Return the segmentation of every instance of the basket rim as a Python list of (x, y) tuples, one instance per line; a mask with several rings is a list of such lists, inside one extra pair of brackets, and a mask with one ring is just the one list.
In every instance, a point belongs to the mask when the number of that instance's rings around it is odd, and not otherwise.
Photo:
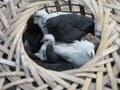
[[(91, 81), (93, 80), (91, 79), (96, 78), (96, 85), (96, 90), (100, 89), (102, 90), (103, 86), (105, 89), (106, 87), (102, 85), (104, 85), (109, 82), (108, 78), (106, 77), (107, 76), (103, 77), (103, 72), (108, 72), (108, 76), (110, 80), (114, 80), (113, 81), (112, 83), (111, 81), (112, 89), (117, 90), (117, 81), (116, 80), (113, 74), (117, 74), (119, 72), (114, 72), (113, 70), (117, 71), (116, 69), (119, 69), (119, 65), (118, 67), (119, 62), (115, 61), (117, 65), (117, 68), (116, 67), (116, 66), (112, 68), (110, 64), (114, 59), (113, 58), (109, 58), (108, 55), (111, 53), (116, 55), (117, 54), (116, 52), (120, 46), (120, 45), (118, 42), (120, 41), (118, 37), (119, 35), (120, 29), (118, 25), (117, 26), (115, 21), (110, 21), (109, 22), (110, 10), (106, 10), (105, 13), (103, 13), (102, 2), (103, 1), (99, 0), (98, 7), (99, 5), (98, 11), (100, 8), (99, 14), (96, 14), (95, 10), (93, 9), (91, 5), (89, 5), (86, 3), (87, 1), (93, 3), (91, 4), (95, 4), (95, 7), (93, 6), (95, 8), (97, 4), (96, 5), (95, 1), (93, 0), (93, 2), (90, 1), (86, 0), (86, 2), (84, 0), (83, 3), (85, 3), (85, 6), (89, 7), (93, 13), (95, 17), (95, 19), (99, 20), (102, 25), (103, 23), (102, 39), (97, 53), (92, 60), (80, 68), (72, 70), (70, 70), (59, 72), (51, 70), (49, 70), (37, 65), (34, 61), (30, 59), (25, 51), (22, 40), (22, 37), (25, 27), (27, 21), (30, 16), (41, 7), (41, 0), (40, 3), (37, 2), (29, 4), (23, 12), (21, 12), (21, 14), (15, 17), (12, 21), (14, 23), (20, 26), (16, 26), (14, 29), (10, 34), (4, 45), (6, 47), (5, 48), (10, 46), (10, 50), (5, 52), (9, 53), (8, 54), (8, 58), (6, 59), (1, 59), (0, 63), (2, 63), (4, 68), (6, 72), (10, 72), (9, 67), (10, 66), (14, 66), (14, 67), (18, 68), (18, 70), (19, 74), (23, 75), (23, 72), (19, 71), (20, 67), (19, 65), (20, 61), (19, 56), (20, 54), (21, 59), (21, 63), (22, 63), (24, 68), (23, 68), (25, 72), (24, 72), (26, 79), (20, 79), (22, 80), (21, 83), (19, 79), (13, 78), (6, 74), (5, 72), (5, 76), (6, 76), (13, 82), (10, 84), (5, 85), (1, 88), (4, 89), (6, 89), (12, 86), (12, 85), (16, 85), (25, 89), (29, 89), (25, 87), (28, 86), (30, 86), (30, 88), (35, 89), (35, 88), (29, 85), (30, 84), (25, 84), (22, 86), (18, 85), (22, 83), (30, 82), (31, 83), (35, 81), (38, 85), (39, 87), (37, 89), (41, 88), (40, 86), (43, 85), (42, 89), (49, 87), (53, 88), (54, 89), (59, 88), (63, 89), (64, 88), (69, 89), (73, 86), (75, 85), (74, 89), (75, 88), (80, 84), (83, 85), (82, 89), (84, 90), (89, 88), (89, 87), (93, 90), (93, 87), (95, 87)], [(106, 33), (110, 34), (110, 28), (111, 30), (114, 26), (115, 28), (118, 32), (117, 32), (110, 37), (112, 38), (108, 38), (104, 33)], [(19, 60), (16, 62), (12, 61), (12, 57), (14, 56), (14, 50), (17, 56), (18, 57), (15, 58)], [(51, 2), (49, 1), (42, 1), (42, 5), (44, 3), (46, 4)], [(114, 42), (115, 41), (115, 43), (116, 44), (111, 45), (112, 42)], [(100, 78), (104, 78), (106, 80), (100, 80)], [(103, 67), (103, 65), (106, 65), (107, 68)], [(100, 17), (96, 16), (100, 14), (101, 15)], [(83, 76), (86, 78), (85, 79), (81, 77)], [(17, 74), (13, 72), (15, 76)], [(94, 74), (95, 71), (98, 74)], [(70, 81), (72, 84), (72, 85), (68, 82)], [(7, 64), (8, 66), (7, 66), (3, 64)], [(17, 81), (15, 83), (15, 80), (19, 80)], [(107, 29), (106, 27), (110, 26)], [(105, 29), (107, 30), (105, 32), (104, 28)], [(9, 60), (7, 63), (6, 60)], [(116, 41), (114, 40), (118, 40), (119, 41)], [(103, 83), (101, 82), (106, 81)], [(91, 84), (90, 83), (93, 85), (89, 86), (90, 85)], [(104, 17), (104, 18), (102, 17), (103, 15)], [(16, 65), (17, 63), (18, 67)], [(3, 72), (2, 76), (4, 74)], [(107, 43), (105, 42), (108, 41)], [(111, 46), (109, 47), (110, 44)], [(104, 58), (105, 60), (102, 59)]]

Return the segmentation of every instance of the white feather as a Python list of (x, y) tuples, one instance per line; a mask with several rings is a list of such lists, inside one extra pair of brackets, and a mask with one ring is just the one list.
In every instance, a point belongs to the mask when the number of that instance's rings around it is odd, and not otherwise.
[[(42, 61), (45, 61), (47, 59), (46, 54), (46, 48), (49, 43), (53, 43), (54, 45), (55, 41), (55, 38), (50, 34), (46, 34), (48, 35), (44, 35), (43, 39), (40, 41), (44, 42), (39, 51), (40, 52), (35, 53), (35, 55), (39, 57)], [(51, 38), (51, 36), (52, 36), (52, 37)]]
[[(45, 34), (43, 39), (47, 39), (47, 41), (48, 43), (46, 43), (43, 44), (42, 47), (46, 47), (48, 44), (49, 43), (54, 43), (53, 44), (53, 46), (56, 54), (57, 54), (63, 58), (67, 61), (72, 63), (74, 66), (75, 67), (81, 66), (87, 62), (93, 57), (95, 53), (94, 49), (95, 47), (93, 43), (86, 40), (76, 41), (73, 42), (75, 43), (71, 43), (67, 44), (69, 43), (64, 43), (60, 44), (59, 42), (59, 44), (55, 44), (55, 39), (53, 39), (54, 37), (53, 35), (47, 34)], [(42, 49), (40, 51), (42, 54)], [(48, 38), (50, 41), (48, 42)], [(43, 49), (46, 50), (46, 48)]]
[(83, 41), (75, 41), (74, 43), (68, 44), (61, 44), (54, 46), (55, 50), (56, 53), (60, 56), (67, 60), (67, 61), (72, 63), (73, 65), (77, 67), (77, 66), (81, 66), (87, 62), (94, 56), (95, 52), (94, 50), (95, 46), (93, 45), (94, 44), (86, 40), (85, 41), (81, 40)]
[[(97, 37), (101, 36), (101, 26), (99, 21), (95, 20), (94, 23), (95, 21), (95, 36)], [(110, 34), (111, 35), (117, 31), (114, 27), (113, 27)], [(109, 20), (112, 21), (111, 17)], [(100, 38), (99, 37), (99, 39), (100, 39)]]

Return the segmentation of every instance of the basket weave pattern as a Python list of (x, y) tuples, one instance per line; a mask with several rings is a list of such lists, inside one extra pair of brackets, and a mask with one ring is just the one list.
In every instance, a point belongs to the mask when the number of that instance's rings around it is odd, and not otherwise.
[[(44, 6), (44, 4), (48, 5), (49, 4), (54, 4), (54, 1), (50, 0), (46, 1), (35, 0), (37, 1), (31, 0), (3, 0), (5, 1), (0, 1), (0, 58), (0, 89), (2, 90), (7, 89), (16, 85), (16, 90), (22, 89), (27, 90), (49, 90), (50, 87), (53, 90), (61, 90), (65, 89), (70, 90), (120, 90), (119, 86), (117, 85), (120, 83), (120, 79), (118, 77), (119, 72), (120, 68), (120, 57), (117, 52), (117, 51), (120, 47), (120, 28), (119, 24), (120, 18), (119, 19), (120, 11), (119, 13), (120, 7), (119, 1), (115, 0), (106, 0), (100, 1), (102, 0), (97, 0), (97, 2), (94, 0), (75, 0), (86, 8), (85, 9), (86, 13), (92, 12), (96, 21), (99, 21), (102, 28), (101, 29), (101, 34), (102, 36), (101, 41), (96, 54), (93, 59), (83, 66), (77, 69), (58, 72), (56, 71), (46, 69), (38, 65), (32, 60), (28, 56), (26, 52), (25, 51), (22, 40), (22, 36), (26, 26), (26, 23), (30, 16), (36, 11)], [(117, 31), (111, 35), (111, 31), (114, 27)], [(5, 83), (6, 78), (7, 78), (11, 81), (10, 82), (6, 84)], [(111, 13), (110, 10), (114, 10), (115, 15)], [(111, 62), (115, 63), (112, 67)], [(62, 0), (61, 3), (63, 3)], [(35, 83), (36, 85), (33, 84)]]

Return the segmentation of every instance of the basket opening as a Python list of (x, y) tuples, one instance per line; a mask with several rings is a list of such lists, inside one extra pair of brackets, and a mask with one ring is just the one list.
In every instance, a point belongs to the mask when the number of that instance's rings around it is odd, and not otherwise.
[[(33, 60), (38, 64), (41, 66), (43, 66), (45, 68), (54, 70), (59, 71), (67, 70), (72, 69), (73, 69), (73, 68), (72, 64), (66, 61), (62, 58), (60, 56), (60, 60), (58, 62), (54, 63), (50, 63), (46, 61), (41, 61), (38, 57), (34, 55), (37, 51), (38, 52), (41, 47), (42, 43), (40, 43), (40, 42), (43, 37), (42, 29), (41, 31), (39, 27), (35, 22), (37, 22), (37, 21), (34, 15), (31, 15), (31, 16), (28, 21), (27, 24), (27, 28), (24, 33), (23, 36), (23, 40), (25, 49), (29, 57)], [(60, 5), (58, 1), (56, 1), (54, 6), (48, 6), (46, 5), (42, 8), (39, 10), (45, 9), (48, 13), (60, 11), (65, 12), (69, 12), (76, 13), (82, 15), (86, 15), (87, 17), (87, 15), (93, 18), (93, 15), (91, 14), (85, 13), (84, 7), (81, 5), (75, 5), (77, 4), (72, 5), (69, 1), (69, 3), (64, 5)], [(75, 6), (79, 8), (79, 11), (72, 11), (72, 7), (70, 6)], [(61, 7), (65, 7), (63, 6), (67, 6), (69, 7), (69, 11), (67, 11), (68, 9), (65, 10), (65, 8), (63, 11)], [(85, 38), (90, 40), (91, 35), (86, 35), (88, 36), (84, 38), (85, 40)], [(52, 10), (48, 8), (56, 8), (56, 10), (50, 11)]]
[[(40, 59), (36, 56), (34, 54), (39, 51), (40, 47), (41, 47), (41, 43), (40, 42), (43, 37), (42, 29), (41, 31), (39, 27), (37, 23), (36, 25), (34, 22), (34, 15), (32, 15), (29, 19), (27, 24), (27, 28), (23, 35), (23, 40), (25, 49), (30, 58), (32, 59), (38, 64), (46, 68), (52, 69), (56, 68), (58, 70), (62, 70), (58, 68), (60, 67), (63, 68), (62, 66), (63, 66), (68, 69), (70, 68), (67, 68), (71, 66), (69, 65), (66, 64), (68, 63), (61, 62), (61, 64), (58, 63), (54, 64), (48, 64), (50, 63), (40, 61)], [(72, 69), (71, 67), (70, 69)]]

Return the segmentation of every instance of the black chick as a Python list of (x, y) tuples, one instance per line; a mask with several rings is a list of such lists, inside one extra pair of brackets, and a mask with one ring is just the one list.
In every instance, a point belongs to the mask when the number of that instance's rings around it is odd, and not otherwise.
[(34, 21), (35, 16), (33, 15), (28, 19), (27, 24), (27, 28), (23, 34), (23, 43), (26, 39), (27, 40), (30, 46), (30, 48), (33, 53), (37, 52), (40, 48), (41, 47), (40, 42), (40, 41), (43, 37), (43, 35), (42, 31), (39, 27), (38, 24), (35, 24)]
[(54, 17), (53, 17), (47, 20), (45, 27), (47, 28), (49, 33), (54, 35), (55, 39), (58, 41), (60, 41), (70, 43), (76, 40), (79, 40), (87, 34), (90, 33), (93, 35), (94, 35), (94, 28), (95, 24), (93, 19), (85, 16), (74, 14), (63, 14), (65, 15), (61, 15)]

